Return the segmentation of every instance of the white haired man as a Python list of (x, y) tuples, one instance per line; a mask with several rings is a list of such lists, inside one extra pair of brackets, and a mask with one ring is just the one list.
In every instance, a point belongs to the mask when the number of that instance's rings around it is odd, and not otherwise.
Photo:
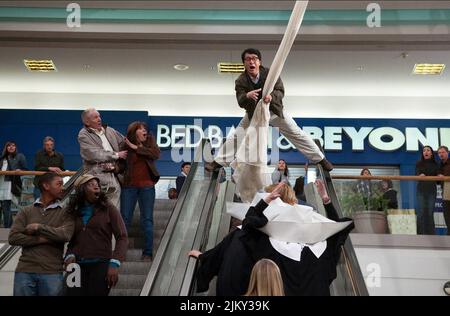
[(120, 151), (119, 146), (124, 139), (123, 135), (114, 129), (102, 124), (101, 116), (97, 110), (93, 108), (84, 110), (81, 116), (84, 126), (80, 131), (78, 135), (78, 141), (80, 145), (80, 154), (83, 160), (84, 167), (87, 172), (99, 178), (102, 189), (106, 194), (113, 205), (120, 209), (120, 198), (121, 188), (115, 172), (115, 162), (119, 159), (126, 159), (127, 155), (127, 150)]

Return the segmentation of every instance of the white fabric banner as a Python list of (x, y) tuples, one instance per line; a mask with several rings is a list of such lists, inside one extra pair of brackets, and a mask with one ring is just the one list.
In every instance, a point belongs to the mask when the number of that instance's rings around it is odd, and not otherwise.
[[(350, 225), (351, 221), (343, 222), (335, 222), (315, 212), (312, 207), (301, 205), (289, 205), (278, 198), (272, 201), (264, 211), (264, 215), (268, 218), (268, 224), (260, 229), (260, 230), (275, 240), (294, 243), (313, 244), (323, 241)], [(252, 202), (253, 203), (227, 203), (227, 213), (240, 220), (243, 220), (250, 206), (254, 206), (268, 194), (266, 193), (257, 193)]]
[(251, 201), (255, 194), (265, 186), (270, 184), (270, 177), (267, 166), (267, 145), (269, 121), (270, 117), (269, 104), (263, 102), (263, 98), (271, 93), (280, 75), (287, 57), (290, 51), (303, 19), (309, 1), (296, 1), (286, 30), (279, 48), (272, 64), (263, 89), (262, 98), (257, 105), (245, 136), (236, 153), (236, 159), (230, 164), (234, 171), (233, 177), (237, 187), (236, 189), (239, 194), (242, 201), (246, 202)]

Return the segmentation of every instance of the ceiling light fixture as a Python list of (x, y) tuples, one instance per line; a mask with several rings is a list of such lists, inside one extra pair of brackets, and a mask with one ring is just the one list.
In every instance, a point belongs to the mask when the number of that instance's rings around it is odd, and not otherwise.
[(229, 63), (222, 62), (218, 63), (218, 72), (221, 73), (243, 73), (245, 70), (245, 68), (243, 64), (241, 63)]
[(445, 68), (445, 64), (429, 64), (423, 63), (421, 64), (415, 64), (413, 72), (413, 74), (422, 75), (438, 75), (442, 74), (442, 73)]
[(51, 60), (41, 60), (25, 59), (23, 60), (24, 64), (29, 71), (38, 72), (47, 72), (56, 71), (56, 67), (53, 61)]
[(179, 71), (184, 71), (190, 68), (188, 67), (190, 66), (183, 64), (176, 64), (172, 67), (176, 70)]

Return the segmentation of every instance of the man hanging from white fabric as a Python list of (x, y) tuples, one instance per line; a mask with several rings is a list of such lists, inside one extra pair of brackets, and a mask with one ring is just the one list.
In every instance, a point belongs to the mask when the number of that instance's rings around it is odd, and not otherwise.
[[(230, 164), (235, 170), (233, 177), (237, 184), (237, 190), (241, 198), (246, 201), (251, 200), (256, 192), (262, 189), (268, 182), (266, 178), (267, 170), (267, 137), (269, 124), (279, 128), (289, 141), (312, 162), (321, 164), (324, 169), (329, 171), (333, 169), (332, 165), (324, 156), (309, 135), (302, 131), (291, 117), (283, 112), (282, 99), (284, 95), (284, 90), (282, 82), (279, 76), (300, 27), (307, 5), (309, 1), (296, 1), (287, 28), (275, 57), (270, 71), (261, 65), (261, 53), (256, 49), (246, 49), (241, 56), (245, 66), (245, 73), (239, 76), (235, 84), (236, 95), (239, 105), (245, 108), (247, 112), (234, 133), (228, 136), (226, 141), (220, 149), (214, 161), (205, 165), (206, 170), (211, 171)], [(234, 144), (236, 140), (239, 146), (236, 151)]]
[[(270, 126), (278, 127), (283, 135), (301, 152), (313, 163), (320, 163), (327, 170), (332, 170), (333, 167), (331, 163), (327, 161), (322, 153), (309, 135), (299, 128), (295, 121), (283, 110), (284, 87), (281, 78), (278, 78), (272, 93), (264, 97), (264, 102), (270, 103)], [(236, 97), (240, 107), (245, 109), (246, 113), (238, 126), (244, 129), (248, 128), (257, 104), (262, 97), (262, 92), (269, 70), (261, 65), (261, 52), (256, 49), (251, 48), (244, 50), (241, 57), (245, 67), (245, 72), (239, 76), (235, 82)], [(231, 163), (234, 159), (236, 150), (234, 145), (238, 132), (229, 135), (225, 143), (220, 149), (213, 163), (205, 165), (208, 170), (218, 169)]]

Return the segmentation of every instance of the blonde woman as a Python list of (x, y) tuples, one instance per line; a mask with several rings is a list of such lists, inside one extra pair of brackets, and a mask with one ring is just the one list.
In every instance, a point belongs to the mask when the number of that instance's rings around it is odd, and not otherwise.
[(269, 259), (262, 259), (257, 262), (253, 268), (251, 273), (249, 286), (247, 292), (244, 296), (284, 296), (283, 282), (279, 268), (276, 263)]

